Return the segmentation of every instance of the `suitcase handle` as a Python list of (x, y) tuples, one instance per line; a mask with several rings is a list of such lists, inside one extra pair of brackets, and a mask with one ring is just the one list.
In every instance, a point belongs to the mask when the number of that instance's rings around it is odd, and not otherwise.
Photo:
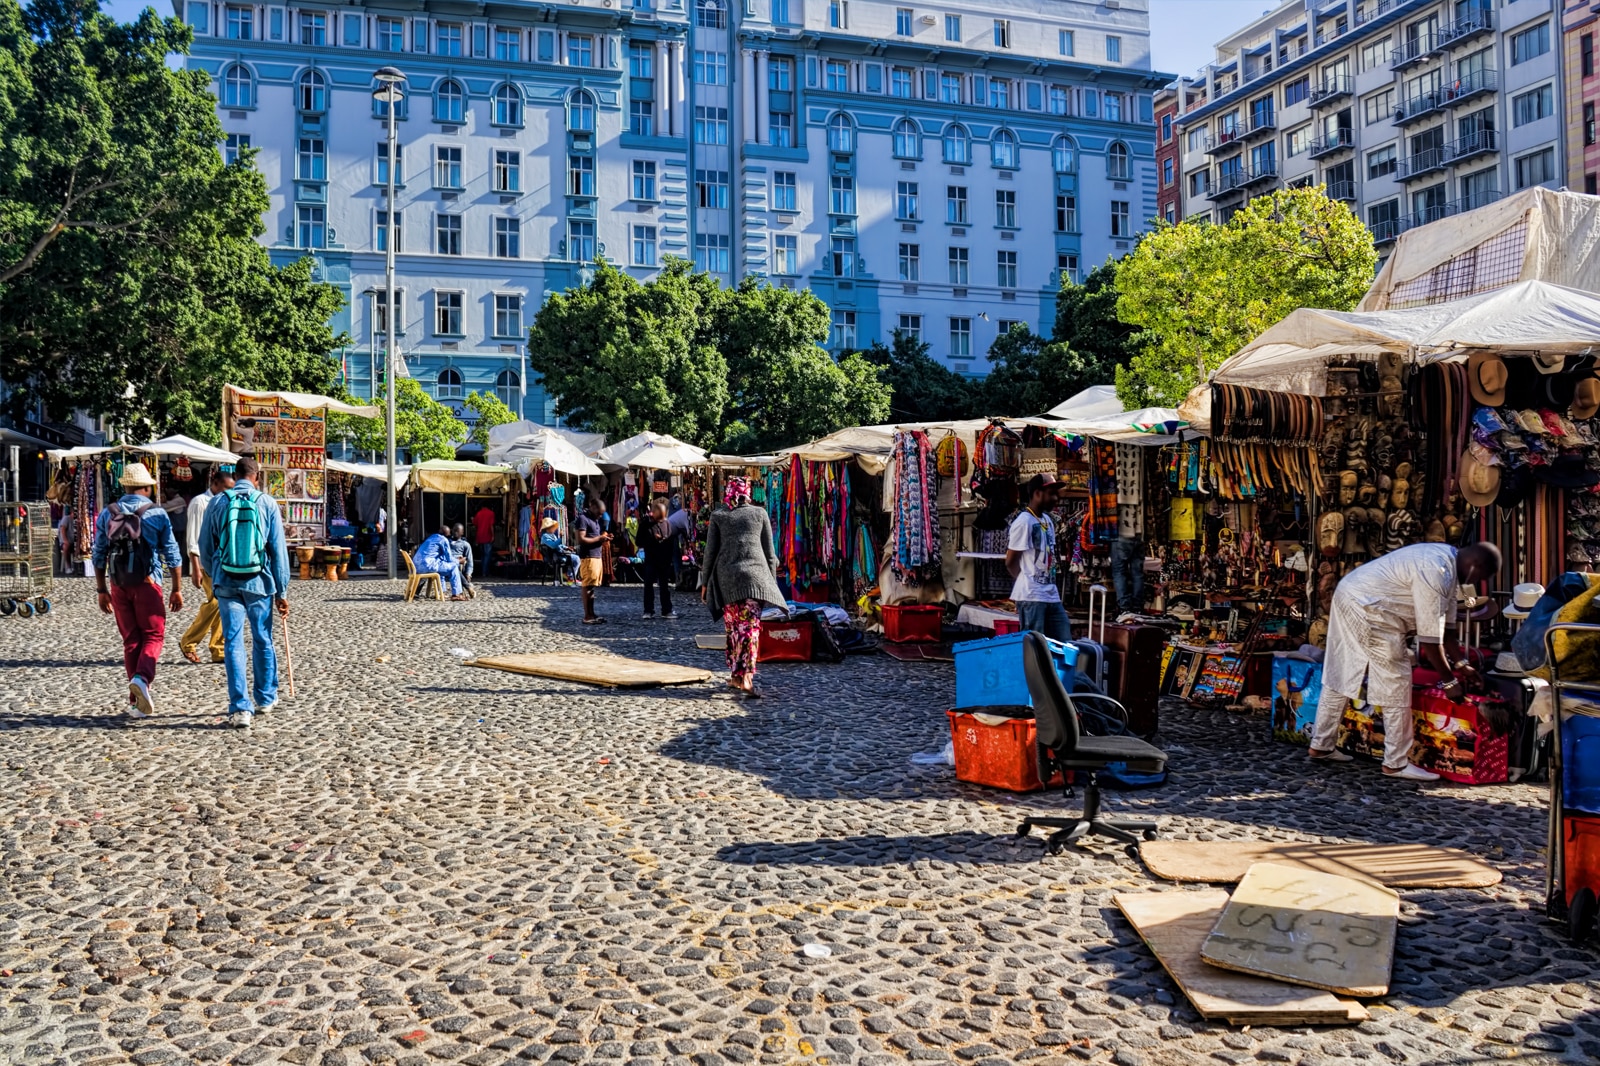
[[(1097, 583), (1092, 585), (1089, 590), (1089, 600), (1088, 631), (1091, 639), (1096, 639), (1103, 645), (1105, 641), (1105, 634), (1108, 598), (1108, 590), (1105, 585)], [(1095, 605), (1098, 598), (1099, 605), (1099, 635), (1095, 638)]]

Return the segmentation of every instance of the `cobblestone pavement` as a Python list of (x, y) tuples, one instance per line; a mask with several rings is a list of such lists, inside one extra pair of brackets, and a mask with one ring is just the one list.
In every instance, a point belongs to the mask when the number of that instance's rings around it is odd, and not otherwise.
[(1306, 768), (1297, 750), (1268, 741), (1263, 722), (1170, 711), (1163, 722), (1175, 769), (1167, 787), (1118, 797), (1115, 805), (1159, 813), (1171, 838), (1448, 842), (1491, 858), (1508, 876), (1494, 891), (1407, 891), (1392, 993), (1359, 1028), (1240, 1031), (1199, 1021), (1110, 903), (1114, 891), (1162, 887), (1112, 847), (1048, 857), (1011, 834), (1021, 812), (1060, 807), (1059, 795), (1020, 798), (958, 784), (948, 769), (911, 767), (908, 754), (942, 745), (952, 668), (869, 657), (842, 665), (764, 667), (768, 700), (727, 703), (710, 686), (622, 694), (462, 667), (449, 649), (493, 652), (596, 648), (664, 660), (720, 666), (691, 636), (712, 629), (697, 603), (680, 621), (640, 621), (632, 589), (601, 593), (611, 626), (580, 628), (575, 591), (503, 584), (472, 603), (402, 605), (384, 582), (297, 585), (293, 621), (299, 694), (244, 735), (221, 728), (222, 668), (181, 663), (170, 636), (154, 721), (124, 724), (114, 630), (80, 580), (62, 587), (55, 616), (0, 625), (0, 1063), (51, 1063), (719, 1063), (1077, 1062), (1468, 1063), (1515, 1057), (1527, 1063), (1600, 1061), (1600, 994), (1592, 952), (1572, 949), (1541, 915), (1544, 800), (1536, 787), (1414, 789), (1381, 780), (1373, 767)]

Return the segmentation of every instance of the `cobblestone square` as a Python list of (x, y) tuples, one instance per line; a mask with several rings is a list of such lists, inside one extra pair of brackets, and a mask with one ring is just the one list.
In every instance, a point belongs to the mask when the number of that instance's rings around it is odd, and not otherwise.
[(1359, 1028), (1243, 1030), (1201, 1022), (1110, 902), (1115, 891), (1168, 889), (1112, 845), (1050, 857), (1012, 835), (1021, 814), (1061, 809), (1059, 792), (1020, 797), (958, 784), (949, 768), (911, 766), (909, 754), (943, 746), (953, 668), (864, 656), (841, 665), (763, 666), (764, 701), (730, 702), (710, 686), (620, 693), (463, 667), (451, 653), (596, 649), (720, 669), (720, 653), (697, 651), (692, 635), (716, 629), (696, 602), (676, 621), (640, 619), (635, 589), (602, 591), (607, 627), (580, 627), (576, 590), (497, 583), (469, 604), (406, 603), (383, 581), (295, 584), (292, 621), (298, 694), (243, 734), (225, 729), (222, 667), (183, 663), (170, 632), (152, 721), (126, 722), (116, 630), (80, 579), (58, 585), (57, 612), (44, 620), (0, 619), (0, 1062), (9, 1064), (356, 1063), (1083, 1063), (1162, 1066), (1203, 1062), (1463, 1064), (1513, 1058), (1522, 1063), (1600, 1062), (1600, 990), (1593, 951), (1568, 947), (1561, 928), (1543, 918), (1545, 800), (1542, 786), (1414, 788), (1382, 780), (1372, 765), (1307, 769), (1301, 750), (1269, 740), (1265, 720), (1167, 710), (1162, 728), (1174, 772), (1161, 789), (1110, 794), (1113, 807), (1158, 815), (1168, 838), (1424, 842), (1464, 847), (1502, 868), (1507, 879), (1491, 891), (1405, 891), (1393, 989)]

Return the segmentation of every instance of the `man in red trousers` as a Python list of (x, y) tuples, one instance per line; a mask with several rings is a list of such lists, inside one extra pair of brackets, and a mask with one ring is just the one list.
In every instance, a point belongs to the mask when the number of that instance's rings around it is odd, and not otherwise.
[[(183, 607), (180, 576), (181, 556), (169, 515), (152, 501), (155, 480), (143, 463), (129, 463), (119, 481), (126, 494), (98, 515), (92, 557), (101, 611), (114, 615), (123, 643), (124, 663), (128, 681), (128, 715), (138, 719), (155, 713), (151, 687), (165, 638), (167, 604), (174, 613)], [(171, 579), (170, 599), (164, 602), (163, 569)]]

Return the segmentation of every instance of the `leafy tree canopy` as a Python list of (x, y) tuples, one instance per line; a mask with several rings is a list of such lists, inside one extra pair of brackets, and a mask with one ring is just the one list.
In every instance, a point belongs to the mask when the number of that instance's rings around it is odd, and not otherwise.
[(468, 393), (463, 402), (463, 407), (475, 414), (476, 420), (472, 425), (468, 440), (484, 450), (488, 450), (488, 433), (493, 427), (518, 421), (517, 415), (492, 392), (475, 392)]
[(882, 379), (892, 391), (888, 418), (895, 422), (955, 420), (982, 416), (984, 401), (982, 384), (955, 372), (929, 355), (931, 345), (912, 335), (896, 329), (890, 345), (877, 341), (861, 354), (868, 362), (879, 368)]
[(1370, 232), (1342, 202), (1330, 200), (1321, 188), (1285, 190), (1252, 200), (1223, 226), (1186, 221), (1174, 225), (1158, 224), (1116, 268), (1117, 312), (1121, 320), (1137, 328), (1137, 352), (1129, 366), (1117, 370), (1117, 393), (1128, 406), (1174, 405), (1221, 362), (1269, 326), (1300, 306), (1344, 310), (1355, 307), (1371, 282), (1377, 259)]
[[(396, 395), (396, 448), (414, 463), (434, 459), (454, 459), (457, 447), (469, 439), (468, 427), (456, 417), (451, 408), (435, 400), (413, 377), (399, 378)], [(367, 418), (330, 413), (328, 430), (329, 440), (346, 440), (356, 449), (382, 455), (387, 451), (385, 417)], [(387, 402), (387, 388), (381, 388), (371, 404), (385, 409)]]
[(109, 417), (128, 438), (176, 431), (217, 441), (221, 384), (327, 392), (338, 368), (330, 353), (344, 341), (327, 327), (343, 300), (335, 288), (313, 281), (310, 262), (275, 268), (257, 240), (268, 201), (265, 182), (247, 154), (225, 166), (218, 150), (223, 134), (206, 73), (168, 68), (168, 55), (187, 53), (192, 31), (147, 9), (132, 24), (118, 25), (91, 0), (0, 0), (0, 349), (6, 352), (4, 372), (18, 410), (38, 400), (59, 414), (75, 407)]

